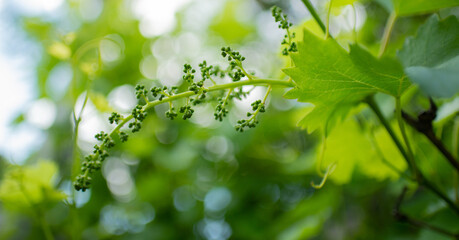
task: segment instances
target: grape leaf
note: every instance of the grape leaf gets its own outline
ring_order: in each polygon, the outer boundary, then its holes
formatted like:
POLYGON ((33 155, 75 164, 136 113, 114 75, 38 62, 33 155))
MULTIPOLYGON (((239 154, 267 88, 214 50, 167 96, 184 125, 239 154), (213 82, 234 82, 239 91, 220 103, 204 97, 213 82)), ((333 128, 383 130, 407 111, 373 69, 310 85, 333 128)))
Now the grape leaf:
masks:
POLYGON ((395 12, 399 16, 408 16, 412 15, 423 14, 433 12, 439 9, 444 8, 459 6, 459 0, 376 0, 383 5, 386 9, 386 10, 390 12, 395 12))
POLYGON ((405 81, 402 67, 399 63, 388 58, 377 59, 357 45, 351 45, 349 53, 344 49, 333 39, 322 40, 305 29, 303 39, 304 40, 298 43, 298 53, 291 56, 296 67, 284 69, 284 72, 296 82, 298 86, 286 93, 286 98, 297 99, 301 102, 309 102, 315 105, 314 109, 298 124, 311 132, 320 127, 328 126, 327 130, 332 128, 338 120, 342 119, 355 104, 371 94, 381 92, 398 98, 409 85, 409 81, 405 81))
POLYGON ((459 56, 435 68, 431 68, 420 66, 409 67, 405 70, 410 79, 412 79, 413 82, 418 84, 422 90, 431 96, 435 97, 444 98, 448 98, 453 96, 459 92, 459 56))
POLYGON ((433 67, 445 61, 453 58, 459 54, 459 23, 455 16, 451 16, 441 21, 439 20, 438 16, 432 15, 419 29, 416 36, 408 38, 407 39, 401 51, 397 54, 405 67, 410 66, 420 66, 433 67))
POLYGON ((405 71, 411 80, 420 86, 421 90, 433 97, 451 97, 459 91, 459 23, 457 18, 452 16, 440 21, 436 15, 432 15, 419 29, 416 37, 408 38, 405 43, 403 49, 397 54, 405 67, 405 71))

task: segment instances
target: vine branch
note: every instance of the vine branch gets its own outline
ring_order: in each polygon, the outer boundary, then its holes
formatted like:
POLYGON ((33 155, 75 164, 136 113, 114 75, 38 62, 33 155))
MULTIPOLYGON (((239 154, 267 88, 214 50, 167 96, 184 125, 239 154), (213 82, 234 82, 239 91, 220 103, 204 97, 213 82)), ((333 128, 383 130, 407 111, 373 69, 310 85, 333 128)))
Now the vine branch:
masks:
POLYGON ((441 228, 432 225, 425 222, 419 221, 415 219, 411 218, 407 215, 401 212, 400 208, 407 191, 407 187, 404 187, 401 193, 397 199, 396 203, 393 210, 393 214, 394 216, 398 221, 405 222, 414 226, 431 230, 448 236, 453 237, 456 239, 459 239, 459 233, 453 233, 441 228))
POLYGON ((418 115, 417 120, 408 114, 402 111, 402 115, 404 119, 409 125, 428 138, 432 144, 434 144, 436 148, 440 151, 451 165, 459 172, 459 163, 457 159, 453 155, 445 146, 441 140, 437 138, 433 130, 432 122, 436 118, 436 114, 437 108, 435 104, 431 98, 430 101, 430 108, 418 115))
POLYGON ((412 165, 407 154, 400 141, 391 127, 388 122, 382 114, 378 106, 374 101, 373 97, 368 97, 365 101, 369 106, 378 118, 379 120, 386 129, 389 134, 404 158, 407 163, 409 167, 413 169, 413 171, 417 172, 417 176, 416 180, 418 184, 423 186, 429 189, 445 202, 452 209, 459 215, 459 207, 451 200, 450 200, 448 196, 442 192, 435 186, 425 178, 425 177, 419 169, 412 165))

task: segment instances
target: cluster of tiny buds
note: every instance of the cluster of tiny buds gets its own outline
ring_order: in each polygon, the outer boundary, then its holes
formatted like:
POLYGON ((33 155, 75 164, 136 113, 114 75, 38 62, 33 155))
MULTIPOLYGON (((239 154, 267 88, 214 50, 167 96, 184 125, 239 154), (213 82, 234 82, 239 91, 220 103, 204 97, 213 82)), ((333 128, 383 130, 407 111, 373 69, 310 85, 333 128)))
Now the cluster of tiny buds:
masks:
POLYGON ((257 100, 251 104, 253 112, 247 112, 247 117, 251 117, 250 118, 246 120, 244 119, 237 121, 237 124, 235 128, 237 132, 243 132, 246 127, 251 128, 255 128, 258 123, 258 119, 257 121, 256 116, 260 113, 264 113, 265 111, 265 105, 261 100, 257 100))
POLYGON ((119 113, 113 112, 112 111, 110 118, 109 116, 109 120, 110 124, 115 124, 113 123, 117 124, 123 119, 121 115, 119 113))
MULTIPOLYGON (((211 75, 217 75, 218 73, 213 70, 214 66, 210 65, 211 66, 207 66, 207 62, 204 60, 203 62, 199 64, 200 69, 201 73, 202 81, 209 79, 213 82, 215 82, 211 79, 211 75)), ((219 71, 219 68, 216 70, 219 71)), ((223 75, 224 77, 224 74, 223 75)))
POLYGON ((146 97, 148 93, 148 90, 144 87, 146 86, 140 85, 136 85, 135 89, 136 91, 136 98, 139 99, 142 97, 146 97))
POLYGON ((176 111, 175 113, 175 109, 174 107, 170 107, 168 111, 166 111, 165 116, 166 114, 166 118, 168 118, 172 120, 174 120, 178 115, 176 111))
POLYGON ((227 99, 225 98, 224 100, 221 96, 219 99, 218 97, 218 103, 216 107, 214 115, 215 119, 215 120, 222 121, 223 121, 223 119, 229 112, 227 108, 226 109, 227 103, 227 99))
POLYGON ((191 84, 192 83, 194 82, 194 73, 197 71, 193 69, 190 64, 186 64, 185 63, 183 72, 185 73, 182 78, 183 78, 183 80, 191 84))
POLYGON ((233 59, 237 61, 241 62, 245 60, 245 57, 244 57, 237 51, 232 50, 230 47, 222 47, 221 49, 223 58, 224 57, 227 57, 228 61, 232 61, 233 59))
POLYGON ((192 117, 193 113, 194 113, 194 109, 191 108, 191 106, 187 105, 185 106, 180 107, 179 111, 181 112, 179 113, 183 113, 182 119, 185 120, 186 120, 192 117))
POLYGON ((222 48, 221 49, 222 53, 221 53, 223 57, 227 58, 229 62, 228 76, 230 76, 234 82, 240 81, 240 80, 247 75, 244 72, 242 66, 242 62, 246 59, 237 51, 232 50, 230 47, 224 47, 222 48))
POLYGON ((74 184, 75 189, 84 191, 89 188, 91 181, 91 177, 87 175, 100 169, 103 161, 107 158, 109 154, 107 150, 115 146, 115 143, 110 136, 106 133, 102 131, 102 132, 96 134, 95 137, 97 140, 101 142, 101 145, 95 145, 94 147, 93 154, 86 156, 84 161, 81 166, 81 172, 83 173, 76 177, 76 180, 74 184))
MULTIPOLYGON (((251 104, 252 108, 252 111, 258 111, 262 113, 266 112, 265 111, 265 107, 264 103, 260 100, 258 100, 256 101, 251 104)), ((252 115, 249 111, 247 114, 248 118, 249 117, 252 115)))
POLYGON ((272 15, 275 19, 276 22, 279 23, 278 28, 286 30, 287 34, 283 36, 285 37, 284 38, 282 42, 282 45, 286 45, 286 46, 282 51, 282 55, 287 56, 288 56, 290 52, 298 52, 297 45, 292 39, 294 39, 296 35, 295 32, 290 33, 290 29, 293 25, 292 23, 288 22, 287 15, 283 14, 282 10, 279 7, 275 6, 272 9, 272 15))
POLYGON ((136 105, 136 106, 132 111, 131 113, 134 119, 134 121, 129 123, 128 127, 131 128, 133 133, 136 132, 140 131, 141 127, 141 123, 145 118, 147 114, 143 109, 144 108, 140 105, 136 105))
POLYGON ((170 88, 166 87, 168 86, 164 86, 162 87, 152 87, 150 90, 150 91, 155 98, 159 96, 158 100, 163 100, 166 96, 170 96, 177 92, 178 88, 179 87, 174 86, 170 88))
MULTIPOLYGON (((91 177, 87 175, 100 169, 103 161, 109 156, 108 151, 111 148, 115 147, 115 142, 109 134, 102 131, 95 135, 95 138, 102 144, 98 145, 94 145, 93 154, 86 156, 84 162, 82 163, 81 170, 82 174, 76 177, 74 184, 75 189, 84 191, 89 188, 91 181, 91 177)), ((113 111, 108 119, 111 124, 115 123, 118 124, 123 118, 119 113, 114 112, 113 111)), ((118 137, 121 142, 126 142, 128 139, 128 134, 122 131, 118 131, 118 137)), ((143 113, 136 113, 136 115, 139 119, 143 119, 146 115, 143 113)), ((139 111, 138 105, 134 110, 139 111)), ((139 129, 135 130, 137 131, 141 128, 138 126, 139 129)))
POLYGON ((282 9, 276 6, 274 6, 271 11, 272 11, 272 15, 275 19, 275 22, 279 23, 278 27, 281 29, 289 29, 293 24, 288 22, 287 15, 285 14, 283 14, 282 9))

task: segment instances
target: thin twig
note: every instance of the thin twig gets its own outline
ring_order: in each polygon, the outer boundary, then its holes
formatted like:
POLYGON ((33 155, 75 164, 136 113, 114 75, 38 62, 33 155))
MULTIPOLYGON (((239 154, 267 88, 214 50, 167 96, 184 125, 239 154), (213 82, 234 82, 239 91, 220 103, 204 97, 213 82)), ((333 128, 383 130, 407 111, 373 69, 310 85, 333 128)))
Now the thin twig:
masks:
POLYGON ((414 226, 431 230, 448 236, 453 237, 456 239, 459 239, 459 233, 453 233, 444 229, 434 226, 425 222, 424 222, 411 218, 407 215, 401 212, 400 208, 407 191, 407 187, 404 187, 401 193, 397 199, 393 210, 393 214, 396 219, 402 222, 405 222, 414 226))

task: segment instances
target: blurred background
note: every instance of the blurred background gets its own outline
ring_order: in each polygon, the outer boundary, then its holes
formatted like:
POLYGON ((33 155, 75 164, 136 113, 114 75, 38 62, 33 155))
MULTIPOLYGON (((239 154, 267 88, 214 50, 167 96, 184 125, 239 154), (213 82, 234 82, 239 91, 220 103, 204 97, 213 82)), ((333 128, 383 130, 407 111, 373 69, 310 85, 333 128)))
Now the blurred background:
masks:
MULTIPOLYGON (((380 161, 370 146, 365 151, 358 143, 367 141, 365 135, 357 133, 366 127, 353 117, 331 137, 329 158, 342 161, 323 189, 317 190, 311 187, 310 181, 321 182, 315 170, 315 161, 320 144, 321 134, 316 132, 310 135, 296 125, 306 112, 309 105, 281 98, 285 90, 276 88, 270 99, 267 112, 261 115, 259 127, 239 134, 234 129, 235 122, 244 117, 252 102, 263 97, 267 89, 258 86, 245 100, 235 102, 228 118, 221 123, 212 118, 216 102, 198 106, 190 121, 177 120, 171 121, 164 116, 167 106, 159 105, 149 114, 140 132, 131 136, 127 143, 116 146, 102 168, 95 176, 92 188, 85 192, 74 192, 71 181, 73 163, 91 151, 96 133, 112 129, 107 120, 112 110, 127 114, 137 103, 134 88, 136 84, 173 86, 182 84, 182 64, 189 63, 195 67, 204 60, 211 64, 226 64, 220 53, 221 46, 230 46, 246 57, 246 68, 261 77, 284 78, 280 68, 288 65, 288 59, 281 57, 281 41, 285 33, 277 28, 270 10, 273 5, 281 7, 293 23, 300 40, 303 27, 320 34, 319 29, 300 0, 13 0, 0 0, 0 214, 0 239, 334 239, 449 239, 440 235, 396 222, 390 214, 397 196, 406 182, 394 171, 380 161), (81 119, 76 140, 74 114, 81 119), (86 95, 88 99, 85 109, 81 111, 86 95)), ((377 51, 388 13, 382 5, 374 1, 337 1, 332 10, 330 22, 332 36, 339 36, 342 43, 358 42, 373 52, 377 51)), ((406 211, 442 224, 457 225, 459 220, 432 195, 415 191, 406 211)), ((393 55, 408 35, 413 35, 427 15, 401 19, 397 24, 388 51, 393 55)), ((391 162, 401 170, 407 168, 386 134, 378 127, 375 131, 391 162)), ((440 170, 450 171, 443 160, 433 160, 422 166, 440 182, 449 185, 451 174, 439 174, 440 170)), ((425 159, 441 159, 428 143, 420 141, 419 146, 425 159)), ((383 96, 378 96, 386 114, 390 116, 393 102, 383 96)), ((326 16, 328 1, 313 1, 321 16, 326 16)), ((429 101, 415 91, 409 96, 427 107, 429 101)), ((371 115, 362 110, 361 116, 368 121, 376 122, 371 115)), ((459 13, 456 8, 440 12, 446 15, 459 13)), ((445 132, 452 127, 445 124, 445 132)))

